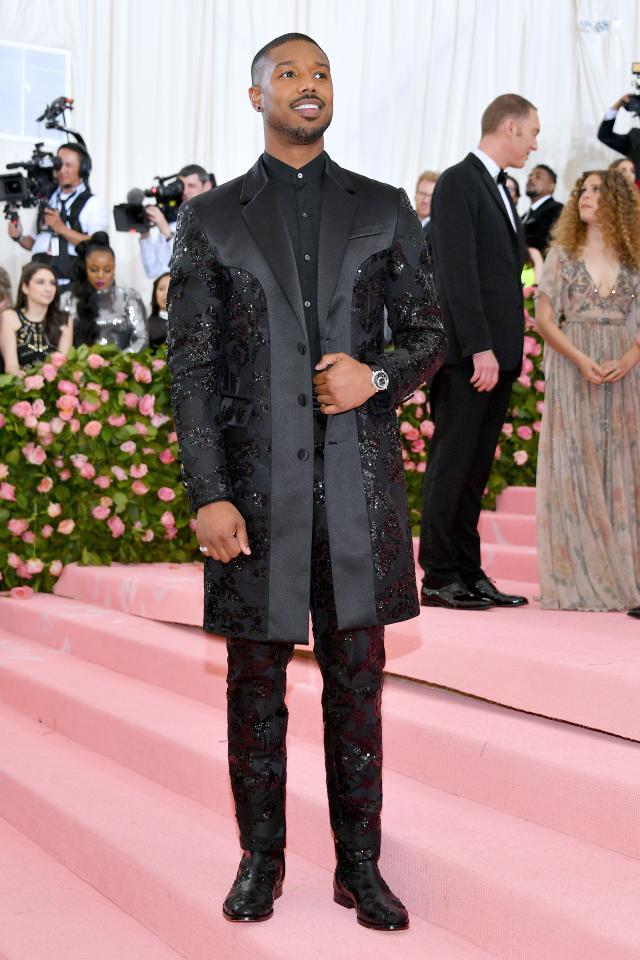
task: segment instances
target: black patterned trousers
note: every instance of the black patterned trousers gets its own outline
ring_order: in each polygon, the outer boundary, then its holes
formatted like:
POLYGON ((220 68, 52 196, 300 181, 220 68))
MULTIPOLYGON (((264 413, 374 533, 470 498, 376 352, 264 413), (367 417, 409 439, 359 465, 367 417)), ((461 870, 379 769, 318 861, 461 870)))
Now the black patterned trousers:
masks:
MULTIPOLYGON (((325 761, 330 820, 339 856, 355 860, 377 858, 380 851, 380 823, 382 799, 382 768, 381 698, 385 660, 383 626, 376 626, 348 631, 338 631, 333 589, 326 515, 321 445, 316 445, 314 477, 314 510, 310 605, 313 627, 315 656, 322 674, 325 761)), ((293 644, 265 643, 233 637, 228 640, 228 737, 230 773, 242 848, 250 851, 283 850, 286 842, 285 808, 287 708, 285 702, 286 668, 293 654, 293 644)))

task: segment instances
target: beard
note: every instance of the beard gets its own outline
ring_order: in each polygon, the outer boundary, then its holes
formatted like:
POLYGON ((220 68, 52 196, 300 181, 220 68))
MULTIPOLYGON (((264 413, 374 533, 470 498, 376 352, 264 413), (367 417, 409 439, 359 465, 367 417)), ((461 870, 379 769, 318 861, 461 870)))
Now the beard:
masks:
POLYGON ((327 120, 318 126, 294 126, 282 121, 271 122, 270 126, 279 133, 284 135, 293 142, 306 145, 313 144, 323 137, 331 122, 332 117, 330 115, 327 120))

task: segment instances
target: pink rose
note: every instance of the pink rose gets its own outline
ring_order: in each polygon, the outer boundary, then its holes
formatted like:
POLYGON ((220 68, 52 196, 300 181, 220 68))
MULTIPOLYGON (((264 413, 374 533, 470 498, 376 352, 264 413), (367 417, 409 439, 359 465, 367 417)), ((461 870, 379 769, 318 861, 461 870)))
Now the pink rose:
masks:
POLYGON ((44 563, 41 559, 37 558, 32 558, 27 561, 26 567, 29 573, 34 574, 41 573, 44 568, 44 563))
POLYGON ((401 434, 406 434, 412 429, 412 425, 407 421, 401 421, 399 428, 401 434))
POLYGON ((534 382, 534 386, 537 392, 542 393, 544 393, 545 389, 545 381, 539 379, 534 382))
POLYGON ((541 425, 542 426, 540 421, 535 421, 533 424, 533 430, 538 433, 540 433, 541 429, 541 425))
POLYGON ((57 373, 56 368, 53 364, 49 363, 45 363, 41 368, 42 375, 47 382, 51 382, 56 379, 57 373))
POLYGON ((87 463, 80 469, 79 473, 82 478, 90 480, 94 479, 96 472, 95 467, 91 464, 87 463))
POLYGON ((416 470, 416 465, 412 460, 408 459, 404 464, 405 470, 410 472, 416 470))
POLYGON ((165 535, 164 539, 171 540, 175 539, 178 533, 177 527, 171 527, 165 528, 165 535))
POLYGON ((90 414, 94 412, 99 409, 100 405, 99 400, 84 400, 81 404, 79 410, 80 414, 90 414))
POLYGON ((192 532, 196 532, 197 527, 197 523, 196 519, 192 517, 189 521, 189 528, 192 532))
POLYGON ((40 533, 43 538, 48 539, 52 535, 53 531, 53 527, 49 524, 45 524, 41 529, 40 533))
POLYGON ((38 419, 33 415, 28 415, 24 420, 25 426, 30 429, 35 429, 38 425, 38 419))
POLYGON ((501 447, 497 444, 494 455, 494 459, 499 460, 501 459, 502 453, 501 447))
POLYGON ((167 448, 159 454, 159 459, 161 463, 165 464, 169 464, 175 461, 176 457, 171 450, 167 448))
POLYGON ((426 470, 426 461, 422 460, 417 464, 416 468, 416 472, 420 473, 424 473, 426 470))
POLYGON ((125 530, 125 525, 121 519, 117 516, 113 516, 107 521, 107 525, 111 531, 113 538, 118 538, 124 534, 125 530))
POLYGON ((517 436, 524 440, 529 440, 533 437, 533 432, 530 427, 525 425, 521 425, 516 429, 517 436))
POLYGON ((84 373, 82 370, 78 370, 73 373, 72 377, 76 384, 81 384, 84 378, 84 373))
POLYGON ((3 463, 0 463, 0 480, 3 480, 7 478, 9 474, 9 469, 7 465, 3 463))
POLYGON ((101 388, 100 393, 100 399, 102 403, 106 403, 110 398, 110 391, 104 388, 101 388))
POLYGON ((51 502, 47 508, 47 513, 49 517, 54 518, 60 516, 62 511, 62 507, 60 503, 55 502, 51 502))
POLYGON ((517 382, 524 387, 527 388, 531 387, 531 379, 525 372, 518 377, 517 382))
POLYGON ((94 519, 99 520, 104 520, 109 517, 110 511, 108 507, 102 506, 97 506, 92 509, 91 513, 94 519))
POLYGON ((129 440, 120 444, 119 449, 123 452, 130 454, 134 454, 137 448, 135 441, 129 440))
POLYGON ((56 577, 59 576, 63 568, 63 564, 61 560, 57 559, 52 562, 49 567, 49 571, 51 575, 56 577))
POLYGON ((530 355, 535 348, 538 344, 535 338, 528 335, 524 335, 523 350, 524 355, 530 355))
POLYGON ((33 411, 32 404, 28 401, 24 400, 15 403, 11 408, 11 413, 15 416, 23 419, 28 416, 32 415, 33 411))
POLYGON ((163 425, 169 421, 170 417, 164 414, 154 413, 151 418, 151 423, 153 427, 159 427, 163 425))
POLYGON ((127 378, 127 374, 126 373, 122 371, 118 371, 115 378, 118 385, 122 384, 122 383, 126 382, 127 378))
POLYGON ((64 394, 56 400, 56 406, 65 420, 70 418, 68 417, 64 418, 63 414, 72 414, 78 405, 78 401, 76 397, 69 394, 64 394))
POLYGON ((157 495, 160 500, 164 502, 169 502, 175 499, 176 494, 174 490, 170 488, 166 487, 162 487, 157 491, 157 495))
POLYGON ((89 353, 87 360, 88 366, 92 369, 97 369, 106 365, 107 365, 107 361, 100 355, 95 353, 89 353))
POLYGON ((28 599, 32 597, 34 592, 32 588, 28 586, 17 586, 10 589, 10 597, 13 599, 28 599))
POLYGON ((47 457, 46 453, 42 447, 33 443, 28 444, 22 448, 22 453, 29 464, 36 465, 40 465, 46 461, 47 457))
POLYGON ((134 378, 137 382, 146 384, 152 382, 152 374, 150 369, 138 363, 134 363, 133 368, 134 378))
POLYGON ((426 446, 425 441, 422 437, 412 441, 411 446, 412 451, 416 453, 423 452, 426 446))
POLYGON ((112 498, 104 496, 100 498, 100 505, 104 507, 111 507, 113 503, 113 502, 112 498))
POLYGON ((513 429, 513 424, 509 423, 504 423, 502 428, 502 432, 505 436, 510 437, 513 433, 514 427, 513 429))
POLYGON ((418 439, 420 435, 418 430, 415 427, 411 426, 408 430, 404 431, 405 439, 410 442, 418 439))
POLYGON ((423 390, 419 389, 414 391, 413 398, 413 402, 416 404, 424 404, 426 401, 426 395, 423 390))
POLYGON ((123 426, 126 422, 126 418, 125 414, 116 415, 112 413, 108 418, 108 423, 112 426, 117 428, 123 426))
POLYGON ((533 368, 533 363, 529 357, 525 357, 522 362, 522 370, 524 374, 529 374, 533 371, 534 367, 533 368))
POLYGON ((15 501, 15 486, 6 482, 0 482, 0 500, 15 501))
POLYGON ((146 393, 140 400, 138 408, 141 415, 146 416, 150 416, 154 413, 155 396, 146 393))
POLYGON ((77 384, 71 381, 67 380, 60 380, 58 384, 58 389, 60 393, 74 396, 78 394, 78 388, 77 384))
POLYGON ((22 541, 26 543, 31 544, 35 543, 36 537, 34 531, 28 530, 23 533, 21 537, 22 541))
POLYGON ((0 413, 0 428, 3 428, 6 424, 6 419, 3 414, 0 413))
POLYGON ((36 417, 40 417, 46 410, 46 406, 44 402, 40 397, 33 401, 32 407, 33 413, 36 417))
POLYGON ((76 469, 79 469, 83 466, 88 462, 88 457, 83 454, 76 454, 71 455, 70 459, 76 469))
POLYGON ((534 295, 536 291, 537 287, 536 285, 531 285, 523 288, 523 295, 524 299, 531 299, 534 295))
POLYGON ((144 542, 151 542, 154 538, 154 531, 150 529, 147 529, 140 539, 144 542))
POLYGON ((72 533, 75 527, 75 520, 68 518, 63 520, 58 524, 57 529, 58 532, 64 535, 68 535, 72 533))
POLYGON ((420 424, 420 433, 424 436, 430 439, 433 435, 435 428, 435 426, 433 422, 426 420, 420 424))
POLYGON ((151 363, 152 369, 155 373, 162 369, 166 366, 166 361, 160 358, 154 358, 151 363))
POLYGON ((536 404, 536 411, 541 415, 543 414, 544 410, 544 401, 537 401, 536 404))
POLYGON ((136 421, 134 425, 136 431, 138 435, 142 436, 146 436, 148 433, 147 427, 143 423, 136 421))
POLYGON ((149 492, 149 488, 140 480, 135 480, 131 486, 132 491, 137 495, 144 495, 149 492))
POLYGON ((59 476, 60 480, 64 481, 68 480, 71 476, 71 471, 67 469, 63 469, 65 470, 60 471, 59 476))
POLYGON ((28 520, 24 519, 13 518, 9 520, 7 525, 9 532, 16 536, 20 536, 27 530, 29 525, 28 520))
POLYGON ((122 468, 116 465, 111 467, 111 472, 113 473, 117 480, 122 481, 128 479, 127 472, 122 468))
POLYGON ((25 391, 38 390, 42 389, 44 385, 44 379, 42 375, 38 374, 33 374, 35 375, 26 376, 24 380, 24 387, 25 391))
POLYGON ((175 519, 174 514, 170 511, 165 511, 162 515, 160 520, 161 524, 165 527, 170 527, 175 526, 175 519))
POLYGON ((520 466, 524 465, 528 460, 528 453, 523 450, 519 450, 513 453, 513 459, 517 465, 520 466))
POLYGON ((107 489, 111 484, 111 478, 105 475, 101 475, 95 478, 94 483, 101 489, 107 489))
POLYGON ((147 447, 143 447, 142 450, 143 455, 147 456, 150 455, 155 455, 155 451, 153 448, 147 447))
POLYGON ((13 552, 8 553, 7 561, 8 565, 13 569, 18 570, 22 565, 22 561, 20 557, 13 552))
POLYGON ((419 420, 423 419, 424 413, 424 408, 421 406, 417 406, 414 411, 414 416, 419 420))
POLYGON ((178 439, 177 434, 174 430, 168 434, 167 438, 167 442, 171 444, 176 443, 178 439))
POLYGON ((53 480, 49 477, 43 477, 39 483, 37 488, 38 492, 44 493, 48 493, 52 489, 53 485, 53 480))
POLYGON ((142 463, 138 465, 133 465, 130 469, 130 475, 135 478, 142 479, 148 472, 148 465, 142 463))
POLYGON ((85 435, 94 438, 100 435, 102 428, 102 424, 96 420, 92 420, 85 424, 84 431, 85 435))
POLYGON ((51 363, 57 368, 58 368, 65 364, 67 359, 65 354, 60 352, 54 352, 50 358, 51 363))
POLYGON ((130 392, 126 392, 124 398, 124 405, 129 409, 134 409, 137 407, 139 400, 138 396, 134 393, 130 392))
POLYGON ((61 433, 65 426, 64 421, 57 417, 54 417, 50 422, 50 427, 53 434, 57 435, 61 433))

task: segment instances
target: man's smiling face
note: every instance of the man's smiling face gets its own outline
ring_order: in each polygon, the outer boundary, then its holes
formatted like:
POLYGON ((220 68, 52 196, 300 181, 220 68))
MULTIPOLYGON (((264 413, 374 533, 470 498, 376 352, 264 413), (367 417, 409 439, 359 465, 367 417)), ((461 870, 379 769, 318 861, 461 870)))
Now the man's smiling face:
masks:
POLYGON ((330 68, 325 55, 315 44, 302 40, 293 40, 285 43, 271 50, 259 66, 257 82, 250 90, 251 103, 262 112, 269 127, 289 141, 301 144, 312 144, 321 138, 331 122, 333 109, 333 90, 330 68))

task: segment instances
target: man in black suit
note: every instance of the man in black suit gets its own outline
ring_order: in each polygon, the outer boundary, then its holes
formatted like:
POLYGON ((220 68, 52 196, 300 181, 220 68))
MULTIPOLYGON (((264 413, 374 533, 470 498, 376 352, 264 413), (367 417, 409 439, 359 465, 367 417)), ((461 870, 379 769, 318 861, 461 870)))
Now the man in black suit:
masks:
POLYGON ((531 171, 528 177, 526 187, 526 193, 531 202, 530 207, 522 219, 527 247, 538 249, 544 258, 549 242, 550 233, 563 208, 563 204, 554 199, 553 194, 557 181, 557 176, 553 169, 544 164, 537 164, 531 171))
POLYGON ((265 151, 248 173, 181 206, 171 271, 169 360, 173 375, 173 402, 185 483, 197 520, 197 536, 205 557, 205 628, 228 638, 228 741, 230 774, 244 856, 222 911, 231 921, 261 921, 270 917, 284 879, 286 754, 286 669, 296 643, 307 644, 311 608, 315 655, 322 673, 327 787, 337 858, 333 898, 344 907, 355 907, 360 924, 382 930, 407 929, 409 916, 378 873, 382 789, 381 695, 384 663, 384 624, 417 616, 419 608, 396 407, 439 368, 447 346, 421 226, 404 192, 341 169, 323 150, 323 135, 331 120, 333 95, 328 58, 310 37, 290 33, 267 44, 253 59, 250 101, 264 121, 265 151), (385 308, 396 350, 384 353, 385 308))
POLYGON ((619 98, 606 113, 598 129, 598 139, 607 146, 629 158, 634 163, 636 182, 640 183, 640 128, 634 126, 626 134, 619 134, 613 131, 615 120, 619 109, 626 107, 631 95, 627 94, 619 98))
POLYGON ((477 527, 483 493, 487 483, 513 383, 521 368, 524 331, 521 270, 527 254, 522 225, 504 184, 506 166, 522 168, 536 143, 539 126, 537 111, 530 102, 515 94, 499 96, 486 109, 482 118, 482 135, 478 149, 440 175, 432 203, 433 248, 437 285, 449 346, 446 362, 430 383, 430 403, 435 426, 425 477, 419 559, 424 571, 421 603, 467 610, 522 605, 526 598, 502 594, 482 571, 477 527))

